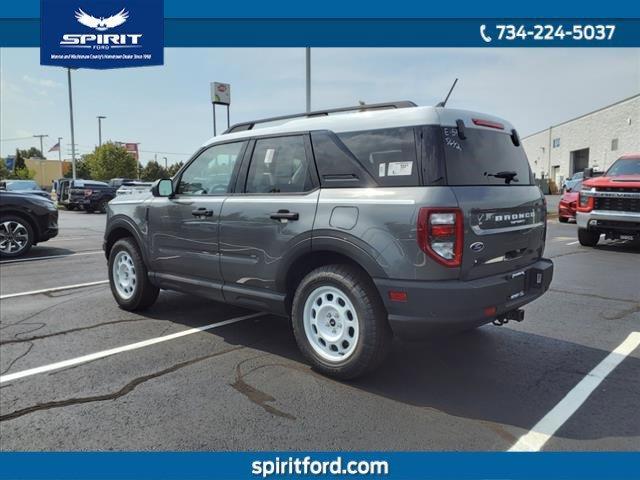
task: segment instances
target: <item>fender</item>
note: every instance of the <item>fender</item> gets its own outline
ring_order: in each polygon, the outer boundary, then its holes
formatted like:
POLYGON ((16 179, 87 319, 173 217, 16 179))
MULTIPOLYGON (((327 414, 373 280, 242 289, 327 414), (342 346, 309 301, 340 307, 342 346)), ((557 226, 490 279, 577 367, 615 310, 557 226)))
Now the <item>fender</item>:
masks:
POLYGON ((387 275, 375 259, 375 254, 369 246, 353 235, 339 231, 328 230, 314 230, 311 238, 297 243, 288 251, 286 256, 281 260, 276 279, 276 290, 282 292, 286 291, 286 279, 291 268, 298 260, 307 255, 313 255, 313 252, 329 252, 339 254, 350 258, 360 265, 372 278, 387 278, 387 275))
POLYGON ((114 230, 121 228, 127 230, 134 238, 140 248, 144 261, 148 266, 148 256, 145 236, 134 222, 128 217, 124 215, 116 215, 110 218, 105 231, 103 245, 103 250, 105 251, 105 255, 108 259, 107 244, 109 237, 114 230))

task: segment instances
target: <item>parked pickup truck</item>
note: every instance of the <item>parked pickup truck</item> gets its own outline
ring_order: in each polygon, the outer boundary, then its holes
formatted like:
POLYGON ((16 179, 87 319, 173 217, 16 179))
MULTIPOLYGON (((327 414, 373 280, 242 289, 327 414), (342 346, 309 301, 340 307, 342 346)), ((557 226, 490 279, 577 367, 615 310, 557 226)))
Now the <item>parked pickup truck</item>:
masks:
POLYGON ((88 213, 98 211, 106 214, 108 202, 116 197, 116 188, 111 186, 104 182, 84 180, 75 180, 72 184, 69 190, 69 204, 83 209, 88 213))
POLYGON ((591 173, 589 169, 585 169, 585 179, 580 192, 576 218, 578 226, 578 238, 582 246, 596 246, 602 234, 609 239, 616 239, 626 235, 636 239, 640 238, 640 152, 625 155, 619 158, 607 171, 603 176, 595 178, 588 178, 591 173))

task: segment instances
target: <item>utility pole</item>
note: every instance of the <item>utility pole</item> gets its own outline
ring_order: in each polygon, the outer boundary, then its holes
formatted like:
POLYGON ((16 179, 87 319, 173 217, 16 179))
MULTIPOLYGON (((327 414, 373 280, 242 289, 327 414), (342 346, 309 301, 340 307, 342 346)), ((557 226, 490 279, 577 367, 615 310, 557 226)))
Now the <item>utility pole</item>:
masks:
POLYGON ((60 168, 60 174, 61 172, 60 178, 64 177, 64 171, 62 159, 62 148, 61 143, 62 137, 58 137, 58 149, 60 168))
POLYGON ((101 124, 101 122, 102 120, 107 118, 106 116, 100 115, 98 117, 97 115, 98 123, 98 127, 99 145, 97 146, 101 147, 102 143, 101 124))
POLYGON ((305 60, 306 66, 306 111, 308 114, 311 110, 311 54, 310 47, 306 47, 306 62, 305 60))
POLYGON ((165 165, 165 169, 168 169, 168 161, 166 156, 164 157, 163 157, 165 165))
POLYGON ((71 73, 71 69, 67 67, 68 89, 69 102, 70 122, 71 143, 72 157, 72 177, 74 181, 76 178, 76 162, 75 147, 74 124, 73 111, 72 92, 71 73))
POLYGON ((47 135, 40 134, 38 135, 33 135, 34 138, 39 138, 40 142, 40 146, 41 158, 47 158, 44 156, 43 149, 43 138, 45 138, 49 136, 47 135))

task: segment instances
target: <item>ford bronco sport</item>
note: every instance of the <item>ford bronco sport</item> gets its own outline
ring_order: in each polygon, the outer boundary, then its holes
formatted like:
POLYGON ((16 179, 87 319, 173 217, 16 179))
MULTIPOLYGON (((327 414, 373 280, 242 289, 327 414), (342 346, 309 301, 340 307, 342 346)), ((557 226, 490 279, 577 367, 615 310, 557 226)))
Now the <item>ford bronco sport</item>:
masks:
POLYGON ((543 257, 546 231, 546 208, 540 189, 536 186, 516 130, 506 121, 484 114, 438 107, 418 107, 409 101, 315 112, 237 124, 205 144, 173 178, 157 181, 147 196, 110 201, 104 243, 111 289, 120 307, 132 311, 153 305, 160 289, 178 290, 237 305, 290 317, 299 348, 318 371, 341 378, 354 378, 381 363, 393 335, 413 339, 435 332, 467 330, 490 322, 499 324, 524 318, 521 307, 545 293, 552 279, 553 264, 543 257))

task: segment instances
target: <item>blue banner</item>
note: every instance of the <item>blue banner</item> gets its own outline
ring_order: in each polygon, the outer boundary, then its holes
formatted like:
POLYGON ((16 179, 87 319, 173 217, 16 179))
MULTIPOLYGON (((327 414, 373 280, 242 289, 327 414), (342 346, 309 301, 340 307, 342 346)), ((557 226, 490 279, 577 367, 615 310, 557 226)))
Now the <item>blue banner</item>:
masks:
POLYGON ((471 453, 361 452, 341 453, 292 452, 164 453, 106 453, 87 452, 79 453, 0 453, 0 480, 10 479, 33 480, 60 478, 71 480, 110 480, 129 479, 198 480, 224 478, 228 480, 252 478, 294 478, 306 475, 316 478, 343 478, 363 476, 371 478, 387 478, 391 480, 446 479, 467 480, 484 479, 541 480, 595 480, 636 479, 640 470, 640 453, 471 453))
POLYGON ((41 64, 77 68, 91 68, 100 69, 158 65, 163 64, 163 0, 104 0, 79 2, 75 0, 42 0, 40 25, 41 29, 40 52, 41 64))

